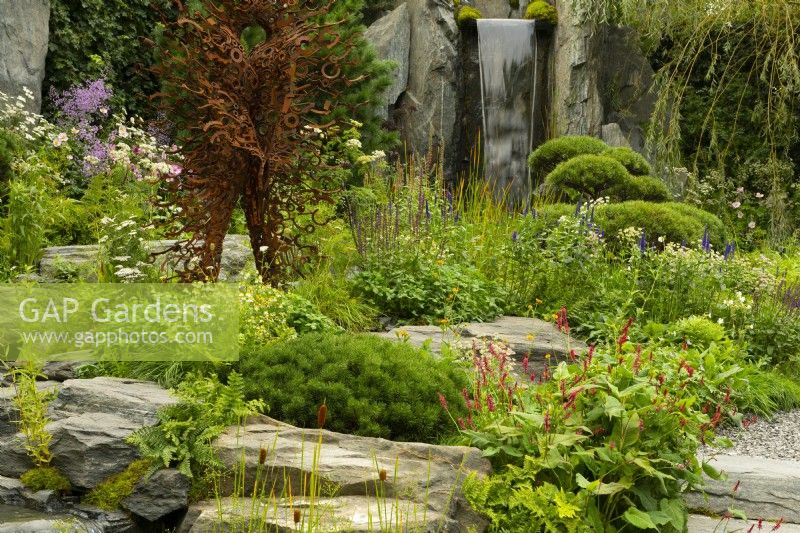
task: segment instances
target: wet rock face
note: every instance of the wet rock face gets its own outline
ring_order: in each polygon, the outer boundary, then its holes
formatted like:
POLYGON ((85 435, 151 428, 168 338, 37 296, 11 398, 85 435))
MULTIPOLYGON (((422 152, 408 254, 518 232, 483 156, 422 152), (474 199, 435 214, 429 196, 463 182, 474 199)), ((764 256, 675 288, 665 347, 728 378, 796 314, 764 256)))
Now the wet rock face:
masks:
POLYGON ((15 97, 23 94, 25 87, 33 93, 34 100, 26 105, 28 111, 39 113, 41 106, 42 83, 45 75, 45 61, 48 48, 50 7, 49 0, 5 0, 0 3, 0 91, 15 97))

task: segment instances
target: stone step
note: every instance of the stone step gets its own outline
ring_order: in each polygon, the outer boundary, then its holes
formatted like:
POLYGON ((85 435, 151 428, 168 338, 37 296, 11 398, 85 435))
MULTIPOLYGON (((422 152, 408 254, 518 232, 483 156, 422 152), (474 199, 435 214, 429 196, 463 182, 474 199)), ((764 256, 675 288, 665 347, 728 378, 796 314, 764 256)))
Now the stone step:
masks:
POLYGON ((708 511, 716 515, 722 515, 728 509, 742 510, 748 518, 772 520, 783 518, 784 522, 793 523, 800 523, 800 463, 795 461, 768 459, 757 457, 720 455, 709 461, 713 467, 726 473, 726 480, 708 480, 703 493, 687 493, 685 499, 690 509, 708 511), (732 489, 739 483, 736 492, 732 489))
MULTIPOLYGON (((775 522, 763 522, 761 531, 758 528, 758 520, 753 520, 747 521, 735 519, 723 520, 702 515, 689 515, 688 526, 688 533, 747 533, 752 525, 754 530, 750 533, 763 533, 770 532, 775 526, 775 522)), ((782 523, 779 530, 782 533, 800 533, 800 525, 788 523, 782 523)))

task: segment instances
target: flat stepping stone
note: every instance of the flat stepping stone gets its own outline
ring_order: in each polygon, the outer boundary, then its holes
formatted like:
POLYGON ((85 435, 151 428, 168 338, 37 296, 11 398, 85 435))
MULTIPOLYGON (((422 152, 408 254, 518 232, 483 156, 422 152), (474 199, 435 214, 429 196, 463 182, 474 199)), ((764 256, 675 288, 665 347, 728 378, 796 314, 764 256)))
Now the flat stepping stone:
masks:
POLYGON ((800 523, 800 463, 788 460, 767 459, 758 457, 720 455, 709 461, 713 467, 726 473, 728 478, 724 480, 706 479, 705 493, 687 493, 684 498, 690 509, 709 511, 717 516, 732 508, 743 511, 747 517, 756 519, 760 518, 773 521, 783 518, 784 522, 793 523, 800 523), (732 491, 737 482, 739 483, 737 490, 732 491))
POLYGON ((437 326, 410 326, 398 327, 386 332, 375 333, 380 336, 392 340, 403 340, 418 348, 426 346, 435 354, 441 354, 442 344, 446 342, 452 346, 471 347, 473 339, 498 339, 507 344, 514 351, 516 359, 521 360, 525 354, 529 355, 531 366, 534 370, 543 368, 547 353, 557 360, 565 360, 572 349, 579 355, 588 349, 586 344, 561 332, 553 323, 533 318, 504 316, 492 322, 478 323, 468 323, 444 330, 437 326))
MULTIPOLYGON (((700 515, 690 515, 688 521, 688 533, 718 533, 731 532, 747 533, 751 526, 755 526, 752 533, 765 533, 770 532, 776 523, 763 521, 762 528, 759 532, 757 520, 745 520, 731 519, 727 520, 700 515)), ((782 533, 800 533, 800 525, 783 522, 778 530, 782 533)))

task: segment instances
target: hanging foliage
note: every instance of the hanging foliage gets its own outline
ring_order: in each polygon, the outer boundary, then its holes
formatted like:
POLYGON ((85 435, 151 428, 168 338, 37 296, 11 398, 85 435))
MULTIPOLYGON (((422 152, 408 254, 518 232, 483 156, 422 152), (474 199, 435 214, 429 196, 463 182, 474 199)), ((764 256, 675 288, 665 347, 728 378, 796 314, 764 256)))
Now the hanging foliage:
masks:
POLYGON ((654 87, 658 97, 649 134, 651 148, 658 158, 675 166, 686 166, 696 176, 716 172, 724 176, 727 187, 752 186, 739 176, 744 165, 758 163, 774 170, 768 190, 771 208, 770 237, 776 242, 788 233, 784 202, 791 193, 792 180, 781 170, 794 161, 795 174, 800 163, 800 104, 800 42, 796 39, 800 28, 800 4, 795 0, 630 0, 571 0, 571 5, 584 22, 631 25, 638 30, 642 46, 657 69, 654 87))

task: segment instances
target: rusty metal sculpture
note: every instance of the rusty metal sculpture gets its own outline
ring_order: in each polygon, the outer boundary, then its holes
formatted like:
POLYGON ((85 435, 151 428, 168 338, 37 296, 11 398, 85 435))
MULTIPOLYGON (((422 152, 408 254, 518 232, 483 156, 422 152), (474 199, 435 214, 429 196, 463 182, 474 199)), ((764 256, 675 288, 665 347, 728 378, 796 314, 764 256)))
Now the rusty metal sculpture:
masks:
POLYGON ((285 272, 311 245, 303 239, 321 222, 317 205, 330 200, 337 185, 326 181, 317 133, 337 123, 342 114, 341 95, 362 78, 348 76, 358 68, 353 58, 357 35, 342 35, 340 22, 324 22, 335 0, 204 0, 207 15, 192 14, 176 0, 179 16, 169 27, 167 38, 174 44, 157 69, 165 88, 158 96, 169 119, 177 118, 184 160, 182 173, 165 177, 166 204, 176 214, 168 224, 168 236, 180 239, 170 250, 181 277, 186 281, 218 278, 223 242, 237 204, 243 207, 257 269, 264 281, 275 284, 285 272), (241 43, 244 30, 256 26, 263 28, 266 38, 249 50, 241 43))

